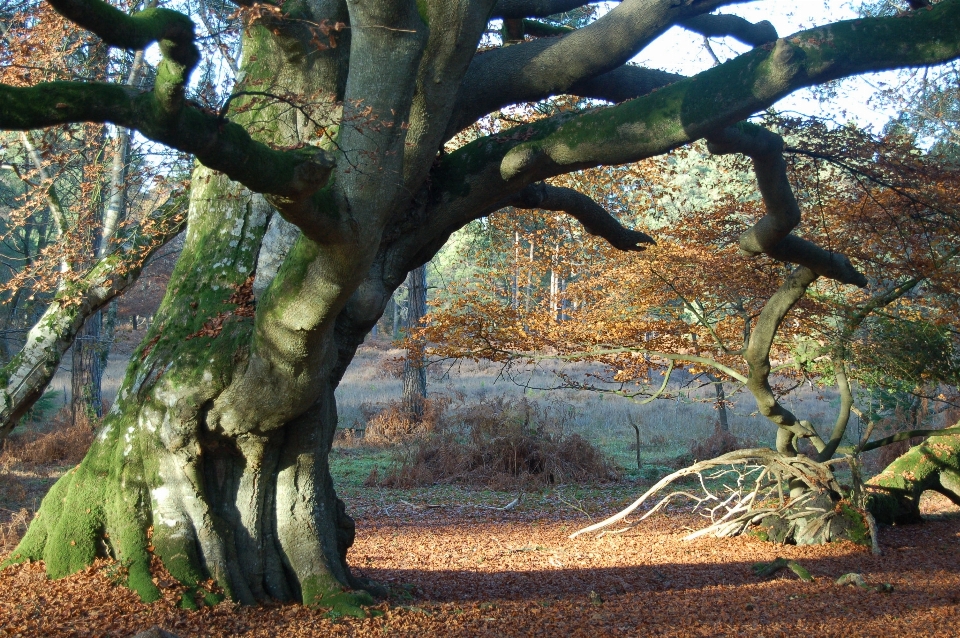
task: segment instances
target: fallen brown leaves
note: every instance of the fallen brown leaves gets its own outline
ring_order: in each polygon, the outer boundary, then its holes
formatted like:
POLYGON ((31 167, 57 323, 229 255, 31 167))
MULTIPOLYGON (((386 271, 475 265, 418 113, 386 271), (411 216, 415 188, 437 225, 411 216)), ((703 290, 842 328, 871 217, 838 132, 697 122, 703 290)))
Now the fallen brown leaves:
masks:
POLYGON ((882 540, 885 555, 878 557, 851 543, 816 547, 783 547, 748 538, 680 540, 686 526, 699 521, 677 514, 652 519, 622 535, 567 540, 566 535, 584 520, 568 510, 548 513, 528 506, 507 512, 465 507, 418 507, 406 504, 383 509, 368 507, 358 521, 358 540, 350 555, 356 572, 388 584, 396 594, 390 604, 379 605, 384 616, 362 620, 325 618, 323 614, 294 604, 250 609, 226 603, 194 613, 176 609, 173 587, 164 600, 145 606, 131 592, 110 582, 115 569, 107 562, 57 582, 46 581, 41 564, 24 565, 0 571, 0 636, 128 636, 156 624, 181 636, 477 636, 481 635, 608 636, 721 636, 725 635, 890 636, 954 636, 960 634, 960 518, 955 510, 921 526, 884 528, 882 540), (816 580, 804 583, 786 569, 766 581, 755 576, 751 565, 780 557, 799 562, 816 580), (870 583, 892 583, 892 594, 834 584, 838 576, 857 571, 870 583))
POLYGON ((206 321, 199 331, 186 337, 187 340, 199 337, 216 337, 221 333, 224 323, 231 317, 244 317, 253 318, 255 310, 255 300, 252 290, 254 276, 250 275, 244 283, 234 286, 234 293, 227 299, 226 304, 236 304, 236 308, 229 311, 223 311, 206 321))

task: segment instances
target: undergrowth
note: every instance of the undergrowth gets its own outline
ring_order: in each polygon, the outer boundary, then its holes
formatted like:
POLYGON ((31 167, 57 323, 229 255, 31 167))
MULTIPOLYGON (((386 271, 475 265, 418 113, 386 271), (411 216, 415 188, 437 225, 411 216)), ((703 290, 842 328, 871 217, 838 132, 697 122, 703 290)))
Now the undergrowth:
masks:
POLYGON ((370 447, 391 446, 421 439, 442 430, 444 414, 451 401, 446 396, 422 399, 422 414, 418 417, 409 413, 400 401, 391 402, 385 405, 371 404, 362 404, 360 408, 367 424, 363 430, 363 444, 370 447))
POLYGON ((691 440, 689 448, 689 458, 682 459, 684 466, 690 462, 711 459, 736 450, 753 448, 759 446, 756 441, 736 436, 728 430, 723 429, 719 421, 714 423, 714 431, 710 436, 702 440, 698 439, 691 440))
POLYGON ((522 399, 507 399, 502 396, 452 409, 446 404, 443 411, 434 414, 429 430, 416 440, 399 448, 394 462, 382 477, 376 468, 365 481, 367 485, 402 488, 451 483, 474 485, 495 489, 514 489, 518 487, 568 483, 586 483, 619 480, 621 470, 597 448, 578 434, 564 432, 568 412, 556 406, 522 399))
POLYGON ((3 441, 3 449, 0 455, 0 466, 8 466, 14 463, 39 465, 62 464, 77 464, 83 459, 93 439, 96 423, 85 417, 78 418, 74 424, 70 426, 70 415, 69 408, 64 408, 52 417, 43 432, 16 432, 3 441))
POLYGON ((26 532, 40 499, 63 467, 75 466, 82 460, 93 440, 96 422, 83 417, 71 426, 69 408, 64 408, 54 415, 39 429, 33 428, 15 432, 6 439, 0 452, 0 511, 0 550, 0 556, 13 550, 26 532))

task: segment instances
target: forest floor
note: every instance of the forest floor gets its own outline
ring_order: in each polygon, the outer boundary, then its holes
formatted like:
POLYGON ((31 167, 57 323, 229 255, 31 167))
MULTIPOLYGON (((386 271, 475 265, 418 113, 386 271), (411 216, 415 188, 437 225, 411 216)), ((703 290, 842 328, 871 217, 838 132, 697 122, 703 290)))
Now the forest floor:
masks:
MULTIPOLYGON (((177 608, 177 587, 165 587, 162 601, 147 605, 117 582, 117 566, 106 562, 56 582, 45 579, 43 564, 20 565, 0 571, 0 637, 108 636, 125 638, 156 625, 182 638, 201 636, 561 636, 796 636, 960 636, 960 508, 932 494, 923 501, 924 525, 880 528, 881 557, 848 542, 816 547, 780 546, 754 538, 681 540, 705 521, 685 507, 669 508, 621 534, 567 539, 571 532, 616 512, 695 452, 692 443, 710 438, 717 417, 710 402, 711 387, 677 386, 674 400, 643 406, 595 395, 534 391, 501 381, 498 367, 481 363, 451 368, 431 379, 431 391, 456 397, 450 414, 465 414, 479 405, 504 404, 525 411, 528 399, 553 436, 583 435, 623 469, 617 481, 596 484, 537 487, 529 483, 517 506, 503 510, 519 493, 453 485, 400 489, 371 486, 410 454, 402 448, 366 447, 348 441, 331 452, 331 468, 338 490, 357 523, 357 539, 347 558, 356 573, 385 584, 392 593, 364 619, 342 617, 292 604, 247 608, 227 603, 193 612, 177 608), (752 566, 780 557, 795 560, 815 577, 804 582, 787 568, 767 579, 756 576, 752 566), (859 573, 872 588, 836 585, 836 580, 847 573, 859 573), (639 425, 641 468, 637 468, 635 423, 639 425)), ((81 459, 92 435, 89 427, 67 427, 63 415, 50 415, 65 402, 67 388, 52 390, 45 404, 0 455, 0 556, 12 551, 52 483, 81 459)), ((398 350, 364 348, 337 391, 343 429, 363 427, 366 412, 399 396, 399 380, 385 373, 398 350)), ((741 443, 769 444, 769 425, 751 413, 753 405, 735 396, 730 416, 732 432, 741 443)), ((836 398, 828 391, 809 391, 792 406, 826 419, 836 398)), ((871 465, 882 468, 889 459, 876 458, 871 465)))
POLYGON ((337 617, 298 605, 247 608, 228 603, 194 612, 178 609, 172 587, 162 601, 147 605, 115 581, 116 568, 105 562, 60 581, 46 580, 42 563, 17 566, 0 571, 0 636, 129 636, 156 625, 183 638, 213 636, 593 636, 950 636, 960 636, 960 511, 944 500, 929 497, 923 507, 930 520, 921 525, 881 528, 881 557, 848 542, 816 547, 780 546, 753 538, 680 540, 690 527, 703 520, 680 511, 658 515, 619 535, 566 538, 596 516, 613 512, 635 493, 621 485, 615 487, 528 494, 514 510, 494 510, 515 496, 508 493, 441 488, 386 492, 348 499, 357 519, 357 540, 349 555, 355 572, 388 585, 393 595, 365 619, 337 617), (815 580, 805 583, 787 569, 766 580, 755 575, 752 566, 779 557, 793 559, 809 570, 815 580), (838 577, 857 572, 871 585, 892 584, 890 593, 834 584, 838 577))

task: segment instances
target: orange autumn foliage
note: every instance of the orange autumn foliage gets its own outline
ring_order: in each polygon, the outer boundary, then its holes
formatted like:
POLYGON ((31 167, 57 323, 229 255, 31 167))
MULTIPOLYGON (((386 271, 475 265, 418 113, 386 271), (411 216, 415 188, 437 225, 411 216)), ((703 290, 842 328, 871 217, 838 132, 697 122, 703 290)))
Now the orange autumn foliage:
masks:
MULTIPOLYGON (((475 225, 478 248, 463 250, 463 260, 475 266, 472 278, 451 283, 436 299, 423 331, 436 357, 486 358, 501 361, 553 361, 562 386, 610 390, 632 396, 656 393, 647 380, 671 359, 694 374, 709 369, 747 373, 741 352, 758 313, 793 266, 764 257, 748 258, 738 252, 738 236, 764 212, 745 158, 709 158, 700 147, 625 167, 587 171, 564 178, 586 193, 610 193, 604 202, 628 225, 635 224, 651 233, 659 243, 642 253, 624 253, 586 232, 568 217, 544 211, 511 210, 475 225), (558 360, 590 360, 604 367, 585 380, 565 375, 558 360)), ((955 330, 960 288, 956 255, 960 245, 960 167, 921 150, 909 136, 890 134, 880 138, 850 127, 832 130, 820 123, 775 119, 766 122, 787 140, 790 177, 803 214, 798 233, 830 251, 846 254, 870 282, 864 290, 821 278, 781 325, 771 358, 788 365, 778 373, 829 378, 830 368, 816 365, 823 354, 855 361, 877 347, 859 315, 879 311, 902 322, 920 321, 937 329, 955 330), (918 281, 881 308, 873 308, 878 297, 913 280, 918 281)))

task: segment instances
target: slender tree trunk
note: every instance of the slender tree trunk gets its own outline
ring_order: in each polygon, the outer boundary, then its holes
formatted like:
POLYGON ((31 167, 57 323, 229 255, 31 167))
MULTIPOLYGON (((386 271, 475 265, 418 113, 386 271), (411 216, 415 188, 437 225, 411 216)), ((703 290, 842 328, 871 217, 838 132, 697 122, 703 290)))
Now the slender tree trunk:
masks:
POLYGON ((514 242, 514 266, 512 276, 512 297, 511 306, 514 312, 517 312, 519 308, 519 280, 520 258, 520 246, 519 231, 515 231, 514 242))
POLYGON ((100 369, 105 372, 109 361, 109 356, 116 333, 116 328, 118 309, 118 305, 116 299, 106 306, 101 312, 100 324, 101 326, 99 356, 100 356, 100 369))
POLYGON ((103 372, 100 348, 100 312, 96 312, 88 318, 73 344, 71 383, 71 425, 89 422, 103 417, 101 384, 103 372))
MULTIPOLYGON (((114 333, 116 309, 115 303, 111 303, 105 312, 99 311, 88 317, 73 346, 71 385, 72 390, 71 409, 71 425, 92 418, 100 419, 103 415, 102 378, 105 370, 114 333)), ((102 134, 97 136, 96 144, 110 148, 110 168, 106 192, 107 197, 97 231, 94 235, 92 243, 96 259, 102 259, 108 255, 118 228, 125 218, 128 199, 127 167, 131 141, 129 130, 120 127, 111 145, 102 134)), ((126 80, 127 86, 133 86, 139 82, 143 59, 143 51, 135 53, 133 64, 126 80)), ((105 73, 106 57, 102 62, 105 73)))
POLYGON ((391 297, 392 311, 392 336, 395 342, 400 338, 400 305, 397 301, 395 292, 391 297))
POLYGON ((722 381, 711 374, 707 372, 707 378, 711 380, 715 388, 716 398, 717 402, 718 420, 721 431, 728 432, 729 428, 728 414, 726 407, 726 399, 725 392, 722 381))
POLYGON ((414 331, 421 326, 422 319, 426 314, 426 265, 421 265, 409 273, 407 280, 408 295, 407 334, 412 344, 404 360, 403 377, 402 402, 404 412, 417 420, 422 417, 426 395, 426 371, 424 363, 423 348, 421 341, 413 338, 414 331))
POLYGON ((531 308, 533 292, 533 268, 535 253, 535 241, 531 236, 528 257, 528 263, 525 300, 525 313, 529 314, 531 308))

